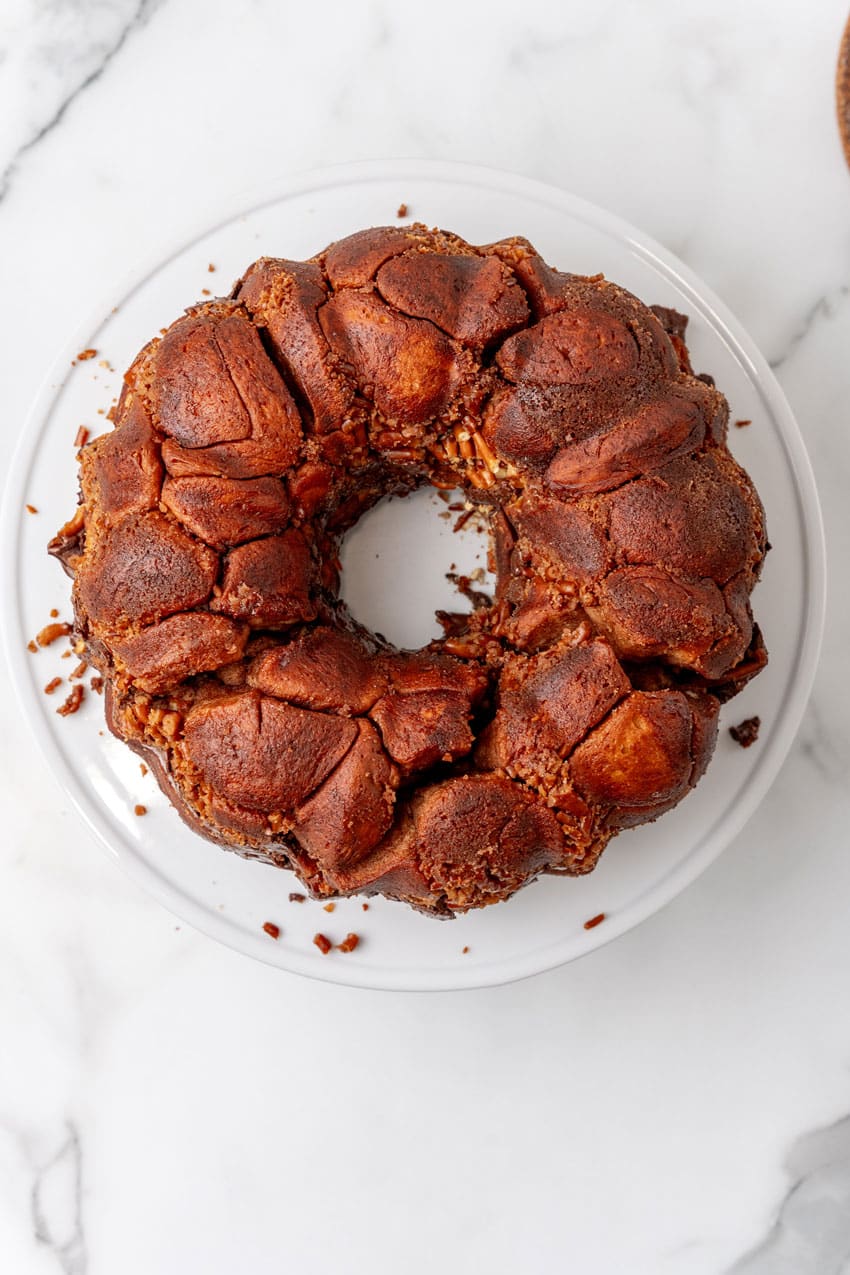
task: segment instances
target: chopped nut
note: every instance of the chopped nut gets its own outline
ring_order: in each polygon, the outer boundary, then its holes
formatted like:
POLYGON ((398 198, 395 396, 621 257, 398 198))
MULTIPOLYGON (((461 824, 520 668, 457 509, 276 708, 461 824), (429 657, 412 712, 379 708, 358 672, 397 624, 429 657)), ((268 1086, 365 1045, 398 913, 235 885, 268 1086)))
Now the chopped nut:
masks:
POLYGON ((469 946, 465 945, 462 949, 462 954, 468 954, 470 950, 469 946))
POLYGON ((67 635, 71 633, 72 627, 69 623, 63 622, 59 622, 46 625, 36 636, 36 641, 39 647, 46 647, 59 638, 67 635))
POLYGON ((148 774, 148 768, 145 763, 141 762, 140 765, 140 770, 143 777, 148 774))
POLYGON ((290 902, 297 903, 302 903, 306 901, 306 897, 304 894, 297 892, 290 892, 288 896, 290 902))
POLYGON ((84 689, 82 685, 78 683, 72 689, 64 703, 56 710, 59 715, 66 716, 77 712, 80 707, 84 697, 84 689))
POLYGON ((360 939, 356 933, 349 933, 343 941, 337 945, 337 949, 344 953, 349 953, 354 950, 359 945, 360 939))
POLYGON ((27 644, 27 648, 31 653, 36 653, 38 649, 36 642, 34 640, 30 640, 27 644))
POLYGON ((602 912, 591 918, 584 923, 584 929, 587 930, 593 929, 606 919, 606 914, 602 912))
POLYGON ((365 912, 369 910, 369 904, 365 902, 364 901, 361 905, 362 910, 365 912))
POLYGON ((406 202, 402 202, 399 206, 396 214, 397 218, 402 219, 408 217, 408 206, 406 202))
POLYGON ((736 726, 730 727, 729 732, 733 739, 743 748, 748 748, 757 740, 761 723, 759 716, 755 716, 746 719, 736 726))
POLYGON ((204 288, 202 288, 201 291, 202 295, 206 296, 210 296, 212 294, 211 293, 210 289, 204 288))
POLYGON ((317 933, 312 940, 315 946, 317 946, 323 954, 327 954, 332 950, 332 945, 329 939, 322 933, 317 933))
POLYGON ((88 668, 88 665, 86 661, 81 661, 68 676, 70 681, 78 680, 83 677, 88 668))
POLYGON ((56 608, 52 608, 49 613, 51 618, 56 618, 59 614, 59 610, 56 608))
POLYGON ((147 811, 147 807, 141 804, 136 804, 134 807, 134 814, 137 816, 142 816, 146 815, 147 811))
POLYGON ((179 713, 173 711, 169 711, 163 715, 160 724, 160 728, 165 736, 172 739, 176 734, 181 724, 181 718, 179 713))
POLYGON ((324 905, 324 910, 329 913, 332 913, 335 909, 336 903, 330 902, 324 905))
POLYGON ((38 513, 37 507, 31 504, 27 503, 25 507, 30 514, 34 514, 38 513))
POLYGON ((216 270, 216 266, 213 263, 209 263, 208 268, 208 272, 212 273, 216 270))
POLYGON ((80 425, 74 438, 74 445, 77 449, 83 447, 88 441, 90 434, 89 430, 86 426, 80 425))
POLYGON ((98 351, 93 348, 88 348, 78 353, 76 357, 78 361, 86 361, 93 358, 97 355, 98 351))
POLYGON ((98 694, 101 694, 103 690, 104 680, 102 676, 94 675, 90 680, 90 686, 93 691, 98 694))
POLYGON ((263 931, 275 940, 279 939, 281 932, 280 927, 276 924, 267 920, 262 927, 263 931))
POLYGON ((62 684, 63 678, 56 676, 47 683, 44 688, 44 692, 46 695, 50 695, 62 684))
POLYGON ((739 419, 735 421, 735 426, 738 428, 743 428, 751 425, 752 421, 749 419, 739 419))

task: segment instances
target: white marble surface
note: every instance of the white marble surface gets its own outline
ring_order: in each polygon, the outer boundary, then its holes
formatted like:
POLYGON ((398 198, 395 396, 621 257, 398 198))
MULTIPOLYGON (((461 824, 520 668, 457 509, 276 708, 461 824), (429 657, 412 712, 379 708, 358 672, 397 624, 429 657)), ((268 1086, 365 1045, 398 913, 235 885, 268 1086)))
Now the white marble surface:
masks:
POLYGON ((0 11, 0 273, 3 301, 0 372, 10 444, 48 359, 111 283, 235 195, 312 164, 393 154, 472 159, 558 182, 636 222, 688 261, 732 307, 771 359, 800 420, 823 492, 833 592, 821 670, 805 723, 777 784, 736 845, 677 901, 633 933, 575 965, 502 990, 449 995, 359 993, 305 982, 253 964, 183 927, 119 874, 78 824, 3 695, 0 710, 0 1271, 16 1275, 169 1275, 187 1272, 512 1272, 653 1275, 847 1275, 850 1269, 850 731, 843 659, 850 639, 847 397, 850 393, 850 188, 835 129, 831 77, 847 4, 717 0, 446 3, 415 10, 391 3, 302 5, 192 0, 7 0, 0 11))

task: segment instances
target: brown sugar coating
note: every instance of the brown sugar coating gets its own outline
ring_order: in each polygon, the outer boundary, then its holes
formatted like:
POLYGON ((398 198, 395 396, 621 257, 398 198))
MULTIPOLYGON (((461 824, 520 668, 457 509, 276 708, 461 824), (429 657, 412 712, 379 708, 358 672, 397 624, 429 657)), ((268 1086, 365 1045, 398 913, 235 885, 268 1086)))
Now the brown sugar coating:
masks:
POLYGON ((727 403, 710 379, 692 373, 681 314, 644 304, 606 279, 565 274, 549 267, 523 238, 475 248, 453 234, 416 225, 361 230, 304 263, 264 257, 249 268, 229 297, 195 306, 142 351, 127 373, 113 431, 81 448, 81 508, 50 546, 73 576, 76 632, 107 684, 106 717, 114 732, 142 754, 191 827, 244 855, 291 867, 315 896, 377 892, 442 916, 503 900, 537 875, 587 873, 616 831, 654 819, 684 797, 705 770, 714 748, 719 705, 759 671, 767 658, 748 603, 766 550, 763 510, 751 482, 726 449, 727 403), (447 635, 418 652, 401 651, 358 625, 339 598, 339 545, 346 532, 377 500, 428 484, 461 489, 490 521, 496 590, 469 614, 440 616, 447 635))

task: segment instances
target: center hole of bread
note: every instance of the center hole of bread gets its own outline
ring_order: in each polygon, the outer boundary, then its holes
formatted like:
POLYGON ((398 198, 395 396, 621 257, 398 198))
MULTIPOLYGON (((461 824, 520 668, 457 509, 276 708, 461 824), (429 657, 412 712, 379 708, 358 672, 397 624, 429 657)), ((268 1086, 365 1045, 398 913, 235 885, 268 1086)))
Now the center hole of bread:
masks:
POLYGON ((448 577, 450 573, 470 580, 471 588, 492 594, 494 578, 487 568, 489 540, 480 511, 467 518, 456 532, 455 527, 466 513, 464 492, 441 493, 425 486, 404 497, 388 496, 365 514, 345 537, 341 550, 342 574, 341 595, 356 621, 378 633, 400 648, 416 649, 445 634, 435 615, 436 611, 469 612, 471 603, 448 577))

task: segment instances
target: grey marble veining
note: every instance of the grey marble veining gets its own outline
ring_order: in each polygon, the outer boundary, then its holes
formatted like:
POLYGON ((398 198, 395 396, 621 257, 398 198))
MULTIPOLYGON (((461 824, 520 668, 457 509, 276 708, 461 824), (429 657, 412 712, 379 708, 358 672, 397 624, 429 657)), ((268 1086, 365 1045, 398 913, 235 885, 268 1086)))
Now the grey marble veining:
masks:
POLYGON ((55 1153, 38 1171, 33 1182, 31 1200, 33 1234, 37 1244, 45 1246, 54 1256, 63 1275, 86 1275, 87 1266, 82 1203, 82 1150, 78 1130, 70 1121, 66 1127, 64 1139, 55 1153))
POLYGON ((0 136, 0 201, 5 197, 22 159, 49 133, 59 125, 76 98, 100 78, 135 30, 148 19, 163 0, 104 0, 100 3, 90 3, 85 0, 63 0, 41 6, 34 22, 8 22, 2 32, 3 44, 0 48, 0 104, 7 106, 7 123, 0 136))
POLYGON ((827 1127, 801 1136, 785 1162, 791 1185, 780 1206, 776 1220, 764 1240, 731 1268, 728 1275, 845 1275, 850 1267, 850 1115, 827 1127))

